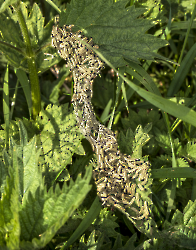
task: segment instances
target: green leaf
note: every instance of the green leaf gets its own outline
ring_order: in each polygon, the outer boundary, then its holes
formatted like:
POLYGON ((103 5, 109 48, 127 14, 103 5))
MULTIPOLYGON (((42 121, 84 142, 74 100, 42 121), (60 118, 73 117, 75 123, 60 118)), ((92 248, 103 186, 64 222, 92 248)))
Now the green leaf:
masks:
POLYGON ((126 138, 121 130, 118 140, 119 142, 119 146, 122 152, 126 154, 131 155, 133 159, 141 159, 142 157, 142 147, 150 140, 150 136, 147 134, 151 128, 152 127, 150 123, 150 126, 146 126, 143 130, 141 125, 138 125, 138 126, 133 134, 133 131, 130 129, 128 129, 126 133, 126 138))
POLYGON ((100 212, 101 208, 101 206, 99 202, 99 198, 97 197, 96 197, 90 209, 81 223, 71 236, 62 249, 62 250, 64 249, 65 250, 66 249, 80 237, 84 232, 92 223, 96 218, 100 212))
POLYGON ((195 161, 196 161, 196 153, 195 155, 196 149, 196 139, 194 139, 188 142, 187 143, 183 149, 183 155, 189 159, 195 161))
MULTIPOLYGON (((55 50, 51 45, 51 31, 53 23, 52 19, 44 28, 44 18, 37 4, 35 3, 32 10, 30 15, 28 17, 28 11, 25 3, 20 2, 19 8, 21 8, 22 13, 28 29, 32 49, 34 55, 36 59, 36 65, 38 73, 42 73, 48 69, 53 65, 59 62, 61 59, 57 54, 55 50), (47 59, 45 53, 53 55, 51 59, 47 59)), ((18 23, 18 17, 16 13, 8 9, 7 13, 2 13, 0 17, 0 29, 2 37, 0 40, 0 49, 4 54, 9 63, 16 68, 22 68, 24 71, 29 73, 29 69, 28 67, 27 60, 29 56, 22 37, 20 27, 18 23), (9 35, 11 31, 12 35, 9 35)))
POLYGON ((13 160, 14 176, 14 189, 12 189, 12 191, 10 203, 11 206, 10 206, 13 217, 10 222, 5 226, 12 228, 11 232, 8 233, 7 242, 7 247, 11 250, 19 249, 20 237, 20 231, 19 214, 20 204, 18 199, 19 195, 19 188, 18 190, 19 182, 19 171, 18 166, 17 152, 14 148, 13 153, 13 160))
MULTIPOLYGON (((34 134, 37 134, 37 147, 42 146, 42 152, 39 159, 39 162, 45 172, 46 178, 46 183, 51 183, 57 176, 63 170, 63 175, 61 175, 61 179, 68 180, 70 176, 66 168, 66 166, 72 162, 72 157, 74 153, 84 155, 84 150, 81 141, 83 137, 76 125, 75 115, 72 110, 68 110, 68 103, 59 107, 55 105, 49 105, 45 110, 41 111, 36 121, 30 121, 24 118, 23 121, 24 126, 28 133, 28 136, 30 140, 33 138, 34 134)), ((22 139, 19 132, 19 127, 20 119, 16 117, 16 121, 10 121, 10 125, 9 130, 10 135, 14 140, 16 144, 19 144, 21 139, 26 143, 25 137, 27 136, 25 131, 22 139)), ((5 143, 5 130, 0 130, 0 146, 3 150, 5 143)), ((5 129, 5 123, 1 126, 5 129)), ((22 162, 22 150, 20 158, 22 162)))
POLYGON ((196 230, 195 228, 196 216, 195 212, 196 208, 196 201, 192 202, 193 201, 189 201, 189 202, 185 208, 184 207, 183 213, 178 210, 176 210, 176 211, 172 218, 171 223, 172 226, 168 232, 168 235, 169 239, 173 241, 174 243, 180 247, 183 247, 189 249, 196 249, 196 230))
POLYGON ((21 33, 19 24, 14 21, 11 17, 7 18, 9 15, 8 13, 4 13, 0 15, 0 26, 1 36, 2 36, 1 40, 13 45, 14 45, 19 48, 21 48, 24 46, 23 39, 21 33), (11 31, 11 35, 10 33, 11 31))
MULTIPOLYGON (((43 33, 44 23, 45 18, 43 16, 38 5, 35 2, 33 6, 33 7, 29 16, 26 22, 30 36, 32 37, 35 44, 39 44, 43 37, 43 33)), ((24 5, 20 5, 23 6, 24 9, 24 5)))
POLYGON ((1 3, 0 12, 0 13, 4 12, 10 5, 15 4, 20 1, 18 0, 5 0, 3 1, 1 0, 0 5, 1 3))
POLYGON ((59 26, 74 24, 73 31, 82 30, 87 37, 92 37, 95 44, 99 45, 99 50, 107 60, 115 66, 113 67, 119 67, 127 65, 127 60, 133 61, 139 63, 138 58, 153 60, 155 57, 164 59, 163 57, 153 52, 163 46, 167 45, 167 42, 145 33, 148 30, 156 24, 146 19, 136 18, 147 10, 143 8, 135 8, 134 5, 125 8, 128 2, 127 0, 123 0, 113 3, 113 0, 101 0, 97 1, 87 0, 76 0, 67 5, 66 13, 61 12, 59 26))
POLYGON ((5 72, 3 88, 3 109, 5 125, 5 142, 4 146, 8 149, 9 143, 9 131, 10 117, 9 100, 9 66, 8 64, 5 72))
POLYGON ((19 69, 17 69, 16 72, 17 77, 19 80, 23 89, 26 99, 29 111, 30 116, 31 116, 32 102, 31 95, 31 91, 29 82, 28 78, 26 74, 23 70, 19 69))
POLYGON ((76 122, 74 113, 68 110, 68 104, 61 106, 52 105, 48 105, 46 109, 41 111, 37 119, 38 123, 44 127, 40 134, 40 139, 42 147, 42 155, 44 156, 45 160, 49 165, 51 171, 59 171, 65 167, 72 162, 72 155, 75 153, 82 155, 84 155, 84 150, 81 143, 81 140, 83 137, 79 131, 79 129, 76 125, 76 122))
POLYGON ((118 234, 116 239, 114 243, 113 249, 116 250, 122 247, 122 241, 121 234, 118 234))
MULTIPOLYGON (((170 142, 169 135, 167 132, 163 131, 162 132, 156 127, 155 129, 154 127, 155 138, 158 143, 159 146, 163 148, 165 152, 169 155, 171 155, 171 146, 170 142)), ((177 154, 182 145, 181 144, 178 139, 175 139, 174 143, 174 147, 176 154, 177 154)))
MULTIPOLYGON (((189 123, 194 126, 195 126, 196 122, 196 112, 191 109, 186 107, 181 104, 176 104, 171 101, 167 100, 164 98, 148 91, 147 91, 140 87, 136 85, 125 77, 120 73, 115 68, 99 51, 91 47, 93 51, 95 51, 97 55, 111 67, 129 86, 141 96, 149 102, 158 108, 162 109, 162 111, 166 112, 172 115, 177 117, 182 120, 189 123)), ((86 46, 90 48, 88 44, 84 42, 86 46)))
POLYGON ((196 44, 194 44, 190 50, 188 52, 184 58, 180 66, 179 68, 178 66, 177 72, 176 72, 167 92, 167 96, 172 96, 179 91, 180 88, 184 81, 184 80, 188 73, 193 63, 196 53, 196 44))
POLYGON ((196 178, 196 173, 195 169, 191 168, 192 167, 187 167, 173 168, 169 167, 171 168, 157 169, 153 169, 151 170, 152 178, 196 178))
MULTIPOLYGON (((80 174, 75 182, 71 181, 68 187, 65 182, 62 189, 60 189, 58 184, 53 192, 53 187, 47 192, 45 188, 37 189, 33 195, 29 192, 28 200, 25 208, 24 206, 20 214, 21 218, 22 229, 21 234, 27 241, 32 240, 32 244, 34 248, 39 247, 39 248, 43 247, 53 238, 56 233, 64 224, 72 214, 74 211, 82 202, 91 188, 89 184, 91 177, 92 172, 92 168, 88 167, 85 174, 82 179, 80 174)), ((25 250, 25 242, 21 242, 21 248, 25 250)))

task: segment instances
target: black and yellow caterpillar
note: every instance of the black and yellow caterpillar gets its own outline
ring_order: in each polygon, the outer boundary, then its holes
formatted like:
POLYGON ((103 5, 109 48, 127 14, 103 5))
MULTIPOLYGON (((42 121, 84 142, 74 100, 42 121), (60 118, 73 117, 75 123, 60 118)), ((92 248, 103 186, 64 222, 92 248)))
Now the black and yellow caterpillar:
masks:
POLYGON ((91 99, 93 95, 93 90, 92 86, 94 78, 98 75, 104 64, 95 53, 82 43, 83 40, 92 47, 99 48, 94 45, 92 40, 82 36, 82 32, 80 31, 73 33, 72 30, 73 25, 60 27, 58 25, 58 18, 57 16, 52 32, 52 45, 57 48, 60 56, 66 61, 68 66, 72 72, 74 81, 74 94, 72 100, 76 117, 82 133, 90 143, 97 156, 97 162, 93 171, 93 175, 97 188, 97 193, 101 200, 103 205, 116 207, 130 218, 134 220, 141 220, 148 217, 149 213, 148 202, 142 198, 142 192, 145 192, 145 186, 148 181, 148 176, 149 162, 139 161, 121 153, 118 149, 118 145, 116 137, 114 133, 96 120, 96 117, 91 103, 91 99))

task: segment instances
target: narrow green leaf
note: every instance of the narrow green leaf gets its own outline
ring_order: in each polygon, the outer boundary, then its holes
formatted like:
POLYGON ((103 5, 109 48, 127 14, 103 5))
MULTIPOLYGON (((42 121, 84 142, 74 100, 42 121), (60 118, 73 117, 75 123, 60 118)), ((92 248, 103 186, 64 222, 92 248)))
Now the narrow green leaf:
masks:
POLYGON ((5 72, 3 88, 3 110, 4 114, 5 130, 5 146, 8 150, 9 144, 8 146, 9 140, 9 123, 10 117, 9 100, 9 66, 7 63, 7 68, 5 72))
POLYGON ((78 239, 92 223, 96 218, 99 214, 101 209, 101 205, 98 196, 97 196, 92 204, 90 209, 81 223, 69 239, 61 249, 61 250, 65 250, 66 249, 78 239))
POLYGON ((192 168, 183 167, 181 168, 171 168, 153 169, 151 171, 151 175, 153 179, 156 178, 196 178, 196 170, 192 168))
POLYGON ((110 99, 102 114, 100 118, 102 120, 100 121, 106 122, 111 108, 112 103, 112 99, 110 99))
POLYGON ((20 139, 20 145, 23 147, 27 145, 28 141, 28 135, 26 130, 22 122, 23 121, 19 121, 19 125, 18 123, 19 127, 20 139))
MULTIPOLYGON (((181 104, 177 104, 173 102, 155 94, 147 91, 136 85, 121 74, 117 71, 111 63, 104 57, 102 55, 99 51, 93 48, 93 49, 101 59, 107 63, 116 73, 118 73, 121 78, 133 89, 141 96, 145 99, 150 103, 151 103, 158 108, 162 109, 161 110, 181 119, 182 120, 189 123, 194 126, 196 126, 196 112, 185 106, 181 104)), ((88 48, 89 44, 85 43, 88 48)))
POLYGON ((30 118, 31 118, 32 112, 32 106, 31 91, 29 82, 28 78, 26 74, 23 70, 19 69, 17 69, 16 72, 16 74, 22 86, 26 99, 29 111, 30 118))
POLYGON ((11 250, 19 249, 20 237, 20 232, 19 213, 19 209, 20 211, 19 204, 20 204, 18 199, 19 195, 19 188, 18 190, 19 184, 19 173, 17 156, 17 152, 15 148, 13 150, 13 159, 14 177, 14 187, 12 190, 11 198, 10 202, 11 206, 11 210, 13 217, 11 220, 9 225, 13 228, 12 229, 7 238, 7 247, 11 250))
POLYGON ((46 0, 46 2, 48 2, 60 15, 61 11, 57 6, 57 5, 50 0, 46 0))
POLYGON ((5 0, 1 6, 0 9, 0 13, 4 12, 9 6, 18 2, 20 1, 18 0, 5 0))
MULTIPOLYGON (((172 81, 169 86, 169 88, 167 94, 168 97, 173 97, 175 93, 177 93, 182 85, 184 81, 184 80, 188 73, 192 65, 196 55, 196 43, 195 43, 188 52, 185 56, 180 66, 177 70, 172 81)), ((180 118, 182 117, 177 117, 180 118)))
POLYGON ((155 83, 148 73, 139 65, 133 62, 130 62, 129 64, 134 70, 129 69, 131 68, 126 67, 126 72, 133 76, 145 86, 147 90, 155 94, 160 95, 161 95, 155 83), (135 69, 138 73, 138 74, 134 71, 135 69))

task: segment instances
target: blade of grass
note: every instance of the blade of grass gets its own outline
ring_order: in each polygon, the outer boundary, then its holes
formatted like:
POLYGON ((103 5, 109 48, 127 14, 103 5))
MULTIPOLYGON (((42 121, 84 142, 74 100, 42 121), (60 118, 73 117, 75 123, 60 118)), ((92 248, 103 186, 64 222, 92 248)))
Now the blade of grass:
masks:
POLYGON ((12 100, 11 107, 10 116, 10 120, 12 120, 13 113, 15 105, 16 98, 19 85, 19 80, 17 80, 17 81, 14 93, 12 100))
MULTIPOLYGON (((115 115, 116 108, 118 104, 118 101, 121 90, 122 82, 123 82, 121 78, 118 77, 118 79, 116 83, 116 94, 115 103, 113 108, 112 113, 110 117, 109 123, 108 124, 108 128, 111 129, 114 118, 114 113, 115 115)), ((122 69, 119 69, 119 71, 123 72, 122 69)))
MULTIPOLYGON (((164 111, 164 113, 162 112, 164 116, 165 121, 167 128, 170 142, 172 155, 172 168, 176 168, 177 166, 175 154, 174 150, 173 141, 171 135, 170 125, 168 116, 164 111)), ((167 212, 166 219, 168 220, 172 209, 174 204, 174 200, 176 195, 176 191, 177 181, 176 179, 173 179, 172 182, 171 194, 170 195, 167 208, 167 212)))
POLYGON ((28 78, 26 74, 23 70, 19 69, 17 69, 15 73, 16 73, 18 80, 19 80, 24 92, 26 99, 29 111, 30 118, 31 120, 32 112, 32 106, 31 91, 28 78))
POLYGON ((112 103, 112 99, 110 99, 103 112, 100 118, 101 121, 106 122, 107 121, 107 117, 108 117, 111 107, 112 103))
POLYGON ((153 179, 158 178, 163 178, 161 179, 170 178, 196 178, 196 170, 192 168, 186 167, 181 167, 177 168, 171 168, 153 169, 151 171, 151 176, 153 179))
POLYGON ((196 199, 196 178, 193 178, 192 188, 191 199, 193 201, 195 201, 196 199))
MULTIPOLYGON (((100 58, 104 61, 117 73, 118 73, 121 78, 133 89, 142 97, 147 100, 147 101, 163 111, 168 113, 176 117, 178 117, 184 121, 196 126, 196 112, 180 104, 177 104, 173 102, 155 94, 145 90, 140 87, 136 85, 125 77, 115 69, 111 63, 97 50, 91 47, 100 58)), ((87 47, 89 47, 89 44, 88 44, 81 40, 81 42, 84 42, 87 47)))
MULTIPOLYGON (((187 74, 191 67, 196 54, 196 45, 195 43, 186 55, 180 67, 177 66, 177 70, 171 83, 167 93, 167 96, 172 96, 176 93, 177 93, 181 86, 187 74)), ((181 63, 183 55, 187 42, 191 28, 196 11, 196 5, 194 5, 193 13, 192 13, 191 17, 187 31, 183 46, 179 60, 179 64, 181 63)))
POLYGON ((47 4, 50 4, 60 15, 61 11, 57 6, 57 5, 50 0, 44 0, 49 3, 47 4))
POLYGON ((90 210, 88 212, 85 217, 69 239, 61 249, 61 250, 65 250, 66 249, 78 239, 92 223, 96 218, 99 214, 101 210, 101 205, 98 196, 97 196, 94 201, 92 205, 91 206, 90 210))
POLYGON ((193 21, 195 17, 196 9, 196 5, 195 3, 194 7, 191 17, 188 27, 186 35, 183 46, 183 48, 182 48, 180 56, 179 61, 178 63, 180 64, 182 60, 183 55, 185 48, 185 47, 187 43, 190 32, 193 22, 193 21))
POLYGON ((195 43, 188 52, 184 58, 180 66, 177 70, 171 83, 167 93, 167 97, 172 96, 176 93, 177 93, 180 88, 192 65, 196 55, 196 43, 195 43))
POLYGON ((126 72, 133 76, 146 87, 147 90, 151 92, 161 96, 161 95, 156 85, 153 80, 147 72, 139 65, 135 63, 131 62, 128 64, 138 72, 138 74, 134 71, 127 67, 126 68, 126 72))
POLYGON ((9 66, 7 63, 7 66, 4 77, 3 92, 3 110, 4 116, 5 128, 5 146, 8 151, 9 145, 9 122, 10 118, 9 101, 9 66))

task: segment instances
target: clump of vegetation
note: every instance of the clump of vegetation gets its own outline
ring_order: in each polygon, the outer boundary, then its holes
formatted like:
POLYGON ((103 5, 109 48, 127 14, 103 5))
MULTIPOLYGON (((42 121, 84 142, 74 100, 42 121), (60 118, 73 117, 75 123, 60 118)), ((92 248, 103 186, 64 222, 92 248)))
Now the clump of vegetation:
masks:
MULTIPOLYGON (((2 106, 0 110, 1 129, 0 134, 0 189, 1 193, 0 208, 0 249, 133 249, 188 249, 195 249, 196 188, 195 181, 196 142, 195 85, 195 32, 194 27, 195 8, 192 1, 184 1, 180 4, 175 0, 170 3, 163 1, 130 1, 126 0, 111 1, 71 0, 62 5, 61 1, 38 2, 34 1, 7 0, 0 2, 0 61, 2 106), (96 152, 96 146, 82 132, 71 101, 74 94, 74 76, 70 71, 70 61, 65 68, 66 61, 59 56, 57 51, 52 45, 51 33, 54 25, 54 17, 59 14, 59 27, 72 25, 71 32, 81 32, 89 41, 93 40, 95 46, 88 45, 106 65, 94 80, 90 88, 93 94, 91 101, 95 112, 93 118, 105 129, 89 131, 92 138, 107 145, 96 152), (131 171, 118 158, 113 159, 115 151, 129 156, 130 162, 134 163, 136 176, 127 174, 131 171), (136 207, 142 210, 143 200, 149 214, 134 221, 132 212, 136 207), (98 166, 106 156, 112 167, 100 172, 98 166), (127 207, 127 190, 135 194, 132 198, 127 207), (109 188, 107 192, 107 199, 103 196, 105 187, 109 188), (114 170, 118 161, 120 165, 118 171, 114 170), (142 171, 145 164, 148 175, 142 171), (109 179, 111 174, 116 181, 109 179)), ((88 123, 88 115, 85 119, 84 128, 88 123)))

